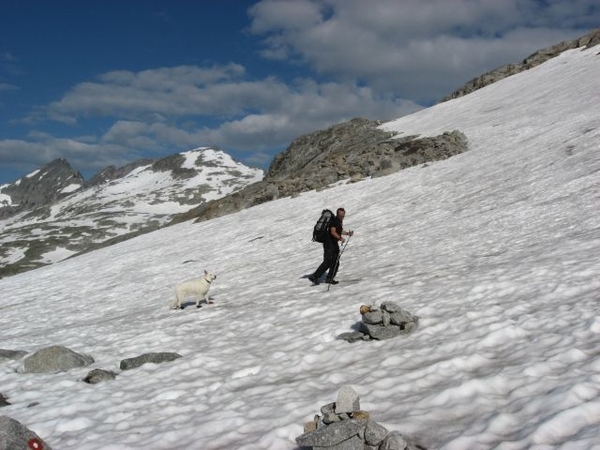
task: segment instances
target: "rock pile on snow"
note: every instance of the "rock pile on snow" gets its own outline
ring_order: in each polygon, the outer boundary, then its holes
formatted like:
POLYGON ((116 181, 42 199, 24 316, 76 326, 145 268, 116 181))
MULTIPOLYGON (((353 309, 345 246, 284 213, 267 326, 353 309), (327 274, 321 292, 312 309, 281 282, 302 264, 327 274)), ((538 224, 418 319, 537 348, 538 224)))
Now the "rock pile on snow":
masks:
POLYGON ((322 415, 315 415, 314 419, 304 425, 304 433, 296 438, 297 444, 303 448, 309 448, 316 450, 426 450, 398 431, 390 431, 370 418, 370 413, 360 409, 360 399, 355 390, 349 386, 343 386, 338 393, 336 402, 324 405, 320 410, 322 415))
POLYGON ((360 308, 362 319, 357 331, 340 334, 337 338, 353 342, 360 340, 381 340, 390 339, 400 335, 407 335, 417 329, 419 318, 405 310, 395 303, 389 301, 383 302, 380 306, 374 305, 362 305, 360 308))

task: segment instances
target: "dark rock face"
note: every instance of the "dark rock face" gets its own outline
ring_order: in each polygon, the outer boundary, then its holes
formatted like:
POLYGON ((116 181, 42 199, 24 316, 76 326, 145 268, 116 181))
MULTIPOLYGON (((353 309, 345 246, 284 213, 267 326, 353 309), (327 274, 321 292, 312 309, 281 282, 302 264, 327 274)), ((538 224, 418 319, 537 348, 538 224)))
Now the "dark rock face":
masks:
POLYGON ((590 48, 596 45, 600 44, 600 29, 592 32, 578 39, 563 42, 538 51, 524 59, 521 63, 505 65, 473 79, 469 81, 463 86, 441 100, 442 102, 461 97, 509 76, 519 73, 537 66, 567 50, 583 47, 590 48))
POLYGON ((107 167, 91 178, 85 185, 85 187, 90 187, 100 185, 123 177, 139 167, 150 165, 155 161, 151 159, 141 159, 135 161, 120 168, 113 165, 107 167))
POLYGON ((394 134, 379 128, 380 122, 357 118, 335 126, 299 137, 283 152, 275 157, 263 181, 250 185, 231 195, 202 205, 174 218, 172 224, 195 218, 199 221, 211 219, 282 197, 294 196, 306 191, 323 189, 341 180, 349 180, 353 182, 369 177, 385 176, 405 168, 447 158, 467 150, 467 140, 463 133, 454 131, 430 138, 405 137, 401 139, 394 138, 394 134))
POLYGON ((24 177, 2 189, 2 193, 10 196, 12 200, 12 205, 7 205, 0 208, 0 219, 4 219, 20 212, 30 210, 36 207, 48 204, 66 196, 79 189, 84 185, 84 180, 81 174, 73 169, 65 159, 56 159, 28 176, 24 177))

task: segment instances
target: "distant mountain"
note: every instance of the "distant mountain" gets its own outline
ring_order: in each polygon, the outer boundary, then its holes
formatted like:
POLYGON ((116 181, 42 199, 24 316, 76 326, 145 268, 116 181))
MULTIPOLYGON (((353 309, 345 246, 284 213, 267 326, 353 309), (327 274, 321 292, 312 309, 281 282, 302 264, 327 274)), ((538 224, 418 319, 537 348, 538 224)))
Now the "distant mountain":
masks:
POLYGON ((230 194, 263 178, 263 170, 248 167, 234 160, 224 152, 213 148, 199 148, 188 152, 178 153, 160 160, 139 160, 122 168, 108 167, 87 182, 63 159, 56 160, 11 184, 0 186, 0 276, 10 275, 62 260, 70 256, 154 230, 169 222, 174 215, 184 212, 201 204, 230 194))

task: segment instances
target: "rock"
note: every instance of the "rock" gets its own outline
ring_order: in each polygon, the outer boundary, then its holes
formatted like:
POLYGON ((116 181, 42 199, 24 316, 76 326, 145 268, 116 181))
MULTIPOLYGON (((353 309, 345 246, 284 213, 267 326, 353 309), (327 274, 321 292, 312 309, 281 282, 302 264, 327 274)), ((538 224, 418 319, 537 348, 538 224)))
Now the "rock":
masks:
POLYGON ((354 332, 350 332, 342 333, 336 337, 336 339, 343 340, 345 340, 350 343, 356 342, 362 340, 370 340, 370 336, 364 333, 357 331, 352 331, 354 332))
POLYGON ((30 430, 19 422, 7 416, 0 416, 0 450, 52 450, 50 446, 46 443, 34 432, 30 430))
POLYGON ((364 450, 364 446, 363 441, 359 436, 354 436, 344 441, 339 443, 331 446, 322 447, 314 446, 312 450, 364 450))
POLYGON ((368 420, 365 431, 365 441, 368 445, 377 446, 388 436, 389 432, 386 428, 372 420, 368 420))
POLYGON ((384 340, 393 338, 403 334, 403 330, 400 326, 394 325, 385 326, 379 325, 374 325, 363 323, 363 327, 365 328, 367 333, 371 338, 379 340, 384 340))
POLYGON ((22 373, 49 373, 66 371, 74 368, 87 366, 93 363, 94 359, 90 356, 77 353, 63 346, 51 346, 38 351, 28 356, 24 359, 22 367, 18 371, 22 373))
POLYGON ((15 360, 20 359, 26 355, 27 355, 27 351, 14 350, 10 350, 0 349, 0 361, 5 360, 3 359, 10 360, 15 360))
POLYGON ((396 431, 389 432, 386 428, 372 420, 370 412, 359 409, 359 401, 358 394, 351 386, 343 386, 338 393, 336 402, 323 405, 320 410, 323 416, 315 415, 313 421, 308 423, 304 427, 304 433, 296 438, 296 442, 300 447, 315 450, 427 450, 396 431), (346 412, 338 412, 338 408, 346 412))
POLYGON ((82 381, 91 384, 95 384, 99 383, 103 381, 113 380, 116 378, 116 374, 114 372, 101 369, 94 369, 85 376, 82 381))
POLYGON ((2 407, 10 405, 11 404, 7 401, 7 397, 4 396, 4 394, 0 393, 0 407, 2 407))
POLYGON ((335 414, 347 413, 351 413, 360 410, 360 402, 358 393, 350 386, 344 386, 339 390, 335 404, 335 414))
POLYGON ((337 422, 327 426, 319 428, 313 432, 304 434, 296 438, 297 444, 301 446, 316 447, 330 447, 341 443, 349 439, 362 433, 366 425, 364 421, 356 420, 346 420, 337 422))
POLYGON ((381 324, 383 321, 383 312, 378 310, 379 311, 376 311, 368 312, 362 315, 362 320, 364 323, 373 324, 373 325, 377 324, 381 324))
POLYGON ((176 353, 163 352, 161 353, 150 353, 141 355, 137 357, 125 359, 120 362, 120 370, 128 370, 139 367, 147 363, 153 363, 157 364, 165 362, 169 362, 182 357, 176 353))

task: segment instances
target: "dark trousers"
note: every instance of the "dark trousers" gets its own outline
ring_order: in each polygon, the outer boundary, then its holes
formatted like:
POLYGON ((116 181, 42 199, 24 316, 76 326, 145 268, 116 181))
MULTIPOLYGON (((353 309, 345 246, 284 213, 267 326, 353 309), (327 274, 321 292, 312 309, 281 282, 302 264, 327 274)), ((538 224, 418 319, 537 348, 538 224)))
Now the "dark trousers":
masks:
POLYGON ((323 261, 317 269, 314 274, 316 279, 320 279, 323 274, 328 270, 327 277, 328 281, 335 278, 339 266, 338 262, 338 258, 340 251, 338 244, 332 240, 327 240, 323 245, 324 254, 323 261))

